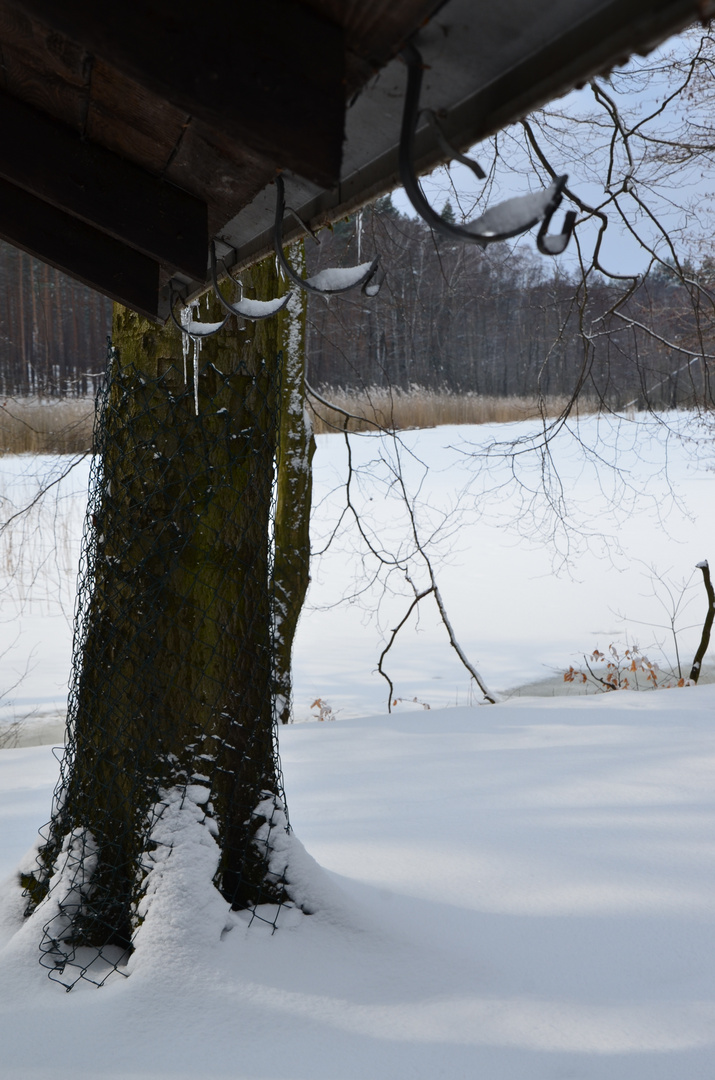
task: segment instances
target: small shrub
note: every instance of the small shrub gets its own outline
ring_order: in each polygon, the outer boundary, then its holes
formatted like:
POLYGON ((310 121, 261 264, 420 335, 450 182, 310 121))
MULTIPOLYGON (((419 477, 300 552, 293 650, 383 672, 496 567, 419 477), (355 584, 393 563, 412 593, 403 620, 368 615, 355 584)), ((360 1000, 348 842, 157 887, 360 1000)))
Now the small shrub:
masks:
POLYGON ((612 643, 608 648, 608 654, 596 649, 589 656, 583 655, 586 671, 570 666, 563 676, 564 682, 590 684, 602 692, 626 689, 651 689, 681 687, 691 685, 691 681, 681 677, 677 679, 663 672, 658 666, 642 653, 637 645, 621 648, 612 643))
POLYGON ((317 698, 311 705, 311 709, 318 710, 313 715, 318 721, 328 721, 335 720, 336 716, 331 706, 321 698, 317 698))

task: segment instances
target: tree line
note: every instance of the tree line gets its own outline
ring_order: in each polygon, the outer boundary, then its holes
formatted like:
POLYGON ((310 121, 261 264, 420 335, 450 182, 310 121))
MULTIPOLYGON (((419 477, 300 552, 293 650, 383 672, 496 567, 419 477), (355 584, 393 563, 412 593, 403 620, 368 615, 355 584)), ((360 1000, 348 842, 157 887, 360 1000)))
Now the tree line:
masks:
POLYGON ((94 391, 93 374, 104 370, 106 356, 106 339, 111 327, 112 302, 100 294, 5 242, 0 241, 0 394, 7 396, 51 397, 84 396, 94 391))

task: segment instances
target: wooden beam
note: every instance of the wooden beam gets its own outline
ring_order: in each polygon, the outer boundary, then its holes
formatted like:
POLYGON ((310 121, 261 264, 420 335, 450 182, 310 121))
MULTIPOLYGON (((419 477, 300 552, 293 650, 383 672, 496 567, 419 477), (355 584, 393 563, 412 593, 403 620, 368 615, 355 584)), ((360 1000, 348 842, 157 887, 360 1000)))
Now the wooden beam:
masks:
POLYGON ((158 314, 159 264, 146 256, 0 178, 0 237, 10 243, 156 322, 160 321, 158 314))
POLYGON ((197 7, 193 0, 126 0, 119 4, 99 4, 93 0, 11 0, 15 5, 53 29, 59 31, 155 93, 262 154, 279 167, 286 167, 327 188, 339 181, 346 104, 344 30, 311 8, 293 0, 206 0, 197 7))
POLYGON ((98 145, 84 141, 72 129, 18 100, 0 92, 0 177, 127 244, 160 263, 200 279, 206 277, 208 256, 207 207, 200 200, 172 185, 155 178, 138 167, 98 145))

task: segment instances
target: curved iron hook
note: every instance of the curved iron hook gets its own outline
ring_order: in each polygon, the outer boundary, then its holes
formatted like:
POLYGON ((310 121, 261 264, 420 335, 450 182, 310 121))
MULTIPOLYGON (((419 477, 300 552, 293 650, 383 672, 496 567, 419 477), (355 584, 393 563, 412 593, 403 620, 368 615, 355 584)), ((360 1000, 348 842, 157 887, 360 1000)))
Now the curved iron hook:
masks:
POLYGON ((445 154, 449 156, 451 160, 457 160, 471 170, 476 176, 480 180, 486 179, 486 174, 479 163, 458 151, 447 139, 443 131, 437 115, 435 111, 431 109, 424 109, 419 112, 425 116, 430 122, 435 134, 438 143, 445 154))
MULTIPOLYGON (((550 256, 561 254, 566 248, 572 235, 577 215, 576 211, 567 211, 564 218, 564 222, 561 234, 547 235, 547 231, 553 215, 557 207, 555 205, 552 210, 547 213, 537 234, 536 245, 540 253, 550 256)), ((563 177, 564 185, 567 177, 563 177)))
POLYGON ((212 282, 217 297, 224 309, 229 313, 250 321, 256 321, 270 317, 276 314, 286 306, 292 294, 289 290, 284 296, 268 301, 252 300, 243 297, 241 282, 236 282, 241 289, 241 298, 235 303, 228 303, 221 293, 218 281, 215 241, 212 241, 210 247, 210 259, 212 282))
POLYGON ((182 333, 192 339, 202 338, 211 336, 221 331, 224 327, 230 317, 230 311, 220 323, 202 323, 197 321, 191 320, 186 324, 181 323, 176 317, 174 310, 177 298, 181 299, 180 293, 175 292, 172 287, 171 293, 170 306, 170 313, 172 320, 176 326, 182 333))
MULTIPOLYGON (((399 153, 399 167, 401 180, 411 203, 426 223, 436 231, 451 238, 481 246, 509 239, 525 232, 542 221, 537 240, 537 249, 545 255, 556 255, 565 250, 573 230, 576 214, 570 211, 566 214, 562 233, 551 237, 546 235, 549 224, 562 199, 563 189, 568 179, 566 175, 556 177, 550 187, 543 191, 509 199, 488 209, 480 217, 464 226, 454 225, 442 218, 428 202, 423 193, 413 166, 415 133, 420 114, 419 105, 422 81, 423 64, 421 55, 414 44, 408 43, 400 53, 408 66, 408 78, 403 113, 399 153)), ((453 149, 444 136, 433 112, 429 111, 442 149, 469 166, 481 179, 485 175, 481 167, 453 149)))
POLYGON ((283 220, 285 213, 285 185, 282 177, 279 173, 275 178, 277 196, 276 201, 276 213, 274 231, 274 240, 276 255, 283 271, 296 285, 308 292, 324 295, 331 295, 344 292, 360 285, 367 296, 375 296, 382 282, 371 282, 376 275, 378 264, 378 256, 371 262, 348 268, 327 268, 307 279, 300 277, 290 265, 283 252, 283 220))

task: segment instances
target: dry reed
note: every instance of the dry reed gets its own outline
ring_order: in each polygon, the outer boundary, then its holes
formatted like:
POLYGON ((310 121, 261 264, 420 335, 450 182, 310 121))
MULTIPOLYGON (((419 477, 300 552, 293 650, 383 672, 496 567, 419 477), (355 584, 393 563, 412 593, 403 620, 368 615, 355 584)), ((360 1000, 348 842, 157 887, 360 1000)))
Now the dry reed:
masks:
MULTIPOLYGON (((389 430, 398 430, 427 428, 443 425, 464 425, 514 422, 542 416, 558 416, 568 404, 567 398, 556 396, 539 400, 534 397, 499 397, 415 387, 407 391, 396 389, 369 388, 361 392, 335 388, 322 388, 319 393, 322 398, 345 412, 362 419, 348 419, 348 430, 357 431, 374 430, 376 425, 389 430)), ((343 429, 346 418, 341 412, 332 410, 319 401, 309 398, 313 413, 316 433, 325 433, 343 429)), ((579 413, 597 411, 597 404, 579 403, 579 413)))
POLYGON ((94 401, 88 398, 47 400, 8 398, 0 403, 0 454, 18 454, 22 453, 43 454, 66 454, 82 452, 90 448, 94 413, 94 401))
MULTIPOLYGON (((409 390, 370 388, 360 392, 338 388, 325 388, 320 391, 321 397, 361 420, 348 420, 348 431, 374 430, 376 424, 389 430, 419 429, 439 426, 514 422, 543 415, 558 416, 567 403, 566 398, 552 397, 539 402, 536 398, 522 397, 504 398, 415 387, 409 390)), ((0 454, 34 453, 41 454, 82 452, 90 448, 94 411, 92 399, 82 398, 52 400, 8 399, 0 403, 0 454)), ((345 416, 310 398, 316 433, 324 433, 343 429, 345 416)), ((582 401, 578 412, 587 413, 597 409, 582 401)))

